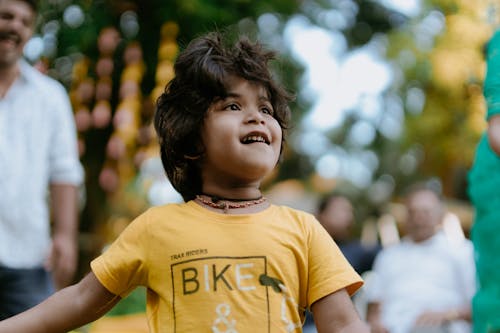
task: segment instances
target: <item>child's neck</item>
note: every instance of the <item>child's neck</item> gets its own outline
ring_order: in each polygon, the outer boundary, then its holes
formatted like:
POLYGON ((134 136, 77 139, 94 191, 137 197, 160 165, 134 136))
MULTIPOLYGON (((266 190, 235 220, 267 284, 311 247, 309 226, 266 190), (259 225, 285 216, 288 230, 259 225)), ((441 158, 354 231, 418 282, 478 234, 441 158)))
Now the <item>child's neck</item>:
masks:
POLYGON ((226 197, 222 197, 220 196, 207 193, 201 193, 199 196, 203 198, 208 198, 213 202, 223 201, 232 202, 243 202, 258 201, 263 199, 263 198, 262 194, 259 194, 259 196, 251 198, 246 197, 244 198, 240 198, 230 197, 232 198, 226 197))
POLYGON ((267 199, 265 197, 261 196, 257 198, 249 200, 243 199, 228 199, 211 196, 204 194, 196 196, 196 201, 206 206, 213 208, 217 210, 222 210, 225 214, 229 213, 229 210, 236 210, 250 208, 261 207, 261 203, 262 204, 266 203, 267 199))
POLYGON ((239 187, 225 188, 208 186, 204 186, 200 195, 205 195, 212 198, 220 200, 233 201, 246 201, 257 200, 261 198, 262 196, 260 189, 253 186, 249 187, 239 187))
POLYGON ((236 192, 227 193, 227 197, 222 195, 222 192, 217 191, 216 194, 212 192, 202 193, 196 196, 195 202, 206 208, 220 213, 231 214, 244 214, 255 213, 265 209, 270 206, 266 198, 262 196, 260 190, 257 191, 246 191, 240 193, 236 192), (237 196, 241 194, 241 198, 237 196))

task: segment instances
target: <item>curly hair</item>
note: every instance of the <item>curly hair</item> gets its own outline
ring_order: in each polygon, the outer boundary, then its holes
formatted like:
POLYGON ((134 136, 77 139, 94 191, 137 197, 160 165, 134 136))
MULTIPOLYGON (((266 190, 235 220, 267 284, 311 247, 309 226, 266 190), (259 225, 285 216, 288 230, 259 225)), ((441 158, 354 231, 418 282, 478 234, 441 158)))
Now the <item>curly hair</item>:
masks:
POLYGON ((38 5, 39 1, 35 0, 20 0, 20 1, 24 2, 30 6, 35 13, 36 13, 38 9, 38 5))
POLYGON ((175 76, 167 85, 163 94, 158 98, 154 120, 154 124, 159 139, 161 160, 167 175, 173 186, 182 196, 185 201, 192 200, 196 195, 201 193, 202 187, 200 160, 204 152, 201 131, 206 112, 214 100, 227 97, 228 83, 231 76, 236 76, 261 85, 266 89, 275 112, 273 116, 278 122, 283 132, 281 147, 282 152, 285 138, 285 134, 290 118, 290 110, 288 104, 294 97, 275 81, 268 67, 268 62, 275 58, 275 53, 267 50, 258 42, 252 42, 244 36, 232 44, 227 43, 223 34, 218 32, 212 32, 193 40, 178 57, 174 66, 175 76))

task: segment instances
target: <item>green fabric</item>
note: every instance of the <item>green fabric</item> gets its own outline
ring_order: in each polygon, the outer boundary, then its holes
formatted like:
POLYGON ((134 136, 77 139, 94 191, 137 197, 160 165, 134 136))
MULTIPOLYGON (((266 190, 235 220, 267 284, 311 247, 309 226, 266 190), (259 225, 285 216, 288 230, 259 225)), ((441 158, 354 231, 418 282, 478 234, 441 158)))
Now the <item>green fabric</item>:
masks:
POLYGON ((479 215, 480 214, 486 213, 491 210, 498 211, 500 207, 500 157, 496 155, 489 145, 485 134, 481 139, 477 147, 475 160, 472 168, 469 174, 469 187, 468 189, 470 198, 476 209, 479 215))
POLYGON ((493 36, 488 43, 486 59, 487 65, 487 71, 484 83, 484 94, 487 104, 487 118, 495 114, 500 114, 500 29, 493 36))
MULTIPOLYGON (((474 333, 487 333, 500 332, 500 187, 500 158, 490 147, 485 133, 482 137, 477 147, 474 163, 469 175, 469 195, 476 210, 471 236, 475 248, 476 264, 479 286, 478 291, 474 297, 472 306, 473 312, 474 333)), ((487 64, 487 71, 484 83, 484 94, 487 104, 487 119, 496 114, 500 114, 500 29, 494 33, 488 44, 486 60, 487 64)))

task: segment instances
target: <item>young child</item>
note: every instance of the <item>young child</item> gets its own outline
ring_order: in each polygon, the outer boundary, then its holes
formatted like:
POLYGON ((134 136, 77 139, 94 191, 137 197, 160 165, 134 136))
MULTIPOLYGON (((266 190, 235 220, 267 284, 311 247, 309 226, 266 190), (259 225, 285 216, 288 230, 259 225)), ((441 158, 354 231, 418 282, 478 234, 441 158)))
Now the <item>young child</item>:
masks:
POLYGON ((272 205, 263 197, 259 188, 263 178, 271 172, 279 160, 289 117, 289 95, 273 80, 267 64, 275 56, 260 45, 242 38, 234 44, 226 44, 220 33, 211 33, 192 41, 179 56, 175 65, 175 76, 158 101, 155 123, 161 147, 161 156, 167 175, 186 202, 151 208, 132 222, 107 251, 91 263, 92 271, 77 284, 60 291, 43 303, 9 320, 0 322, 0 333, 21 332, 65 332, 99 318, 137 286, 147 286, 147 315, 151 332, 301 332, 305 309, 311 307, 319 332, 369 332, 359 317, 349 297, 362 285, 362 281, 345 259, 331 238, 312 215, 286 207, 272 205))

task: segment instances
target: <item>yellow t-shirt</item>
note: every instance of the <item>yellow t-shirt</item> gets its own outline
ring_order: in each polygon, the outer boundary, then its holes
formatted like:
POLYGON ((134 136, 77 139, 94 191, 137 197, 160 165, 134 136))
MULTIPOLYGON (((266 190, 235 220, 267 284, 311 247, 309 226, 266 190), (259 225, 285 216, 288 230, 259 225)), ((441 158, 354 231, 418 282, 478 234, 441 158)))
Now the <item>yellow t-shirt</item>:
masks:
POLYGON ((317 300, 345 287, 351 295, 362 285, 362 280, 348 263, 328 234, 312 215, 286 207, 273 205, 259 213, 244 215, 230 215, 217 213, 206 209, 192 201, 181 204, 172 204, 151 208, 132 222, 113 244, 90 264, 99 281, 111 292, 124 297, 138 285, 147 286, 147 315, 151 332, 225 332, 229 333, 294 332, 296 328, 301 327, 305 309, 317 300))

